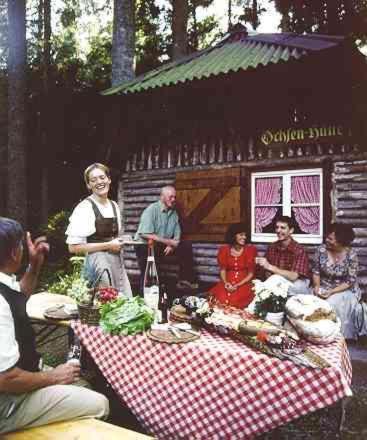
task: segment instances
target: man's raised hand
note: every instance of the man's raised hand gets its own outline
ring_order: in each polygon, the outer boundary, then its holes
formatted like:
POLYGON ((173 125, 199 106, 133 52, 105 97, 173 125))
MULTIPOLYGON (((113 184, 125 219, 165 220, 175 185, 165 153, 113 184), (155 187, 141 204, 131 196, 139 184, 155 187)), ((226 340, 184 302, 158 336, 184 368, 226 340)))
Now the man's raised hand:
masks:
POLYGON ((32 240, 30 232, 26 232, 26 241, 28 250, 29 258, 29 262, 31 266, 40 267, 43 263, 46 256, 49 253, 50 247, 45 236, 41 236, 37 238, 33 241, 32 240))

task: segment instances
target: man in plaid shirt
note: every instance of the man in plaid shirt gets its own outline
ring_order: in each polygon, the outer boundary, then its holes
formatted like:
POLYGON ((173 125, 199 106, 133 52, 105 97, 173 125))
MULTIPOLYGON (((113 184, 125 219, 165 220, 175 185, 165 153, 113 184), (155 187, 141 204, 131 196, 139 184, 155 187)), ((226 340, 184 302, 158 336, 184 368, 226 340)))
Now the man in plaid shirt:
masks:
POLYGON ((264 258, 258 258, 257 262, 265 271, 266 278, 276 274, 289 282, 288 295, 301 294, 311 294, 310 283, 310 273, 308 257, 304 248, 291 237, 294 231, 294 224, 292 219, 287 216, 282 216, 277 219, 275 229, 278 239, 275 243, 271 244, 267 250, 264 258))

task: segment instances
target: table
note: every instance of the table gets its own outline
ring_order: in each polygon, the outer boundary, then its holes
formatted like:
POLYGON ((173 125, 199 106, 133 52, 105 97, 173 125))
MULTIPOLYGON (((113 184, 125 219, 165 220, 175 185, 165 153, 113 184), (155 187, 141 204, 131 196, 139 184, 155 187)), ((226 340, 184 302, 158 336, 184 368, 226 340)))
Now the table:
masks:
POLYGON ((27 313, 31 320, 36 321, 40 323, 51 324, 56 324, 60 326, 70 327, 70 320, 56 320, 49 319, 44 316, 44 312, 49 308, 53 306, 60 305, 65 305, 67 304, 76 306, 75 300, 66 295, 63 295, 45 292, 35 294, 31 295, 27 303, 26 309, 27 313))
POLYGON ((65 327, 68 333, 69 343, 71 343, 73 336, 70 326, 70 320, 55 320, 49 319, 44 316, 45 311, 52 306, 67 304, 76 305, 75 301, 71 298, 65 295, 63 295, 45 292, 35 294, 31 295, 27 303, 26 310, 32 324, 37 324, 41 326, 41 329, 36 333, 38 346, 42 346, 46 342, 50 342, 61 337, 59 336, 52 338, 49 337, 60 327, 65 327))
POLYGON ((289 361, 283 361, 255 351, 240 342, 202 330, 201 339, 189 343, 172 345, 155 342, 143 335, 122 337, 105 335, 100 327, 89 327, 73 320, 72 327, 105 377, 123 401, 127 404, 147 431, 164 440, 180 438, 193 439, 248 439, 273 429, 305 414, 328 406, 351 394, 351 367, 349 355, 343 337, 328 346, 312 346, 315 352, 324 357, 332 367, 323 370, 300 367, 289 361))

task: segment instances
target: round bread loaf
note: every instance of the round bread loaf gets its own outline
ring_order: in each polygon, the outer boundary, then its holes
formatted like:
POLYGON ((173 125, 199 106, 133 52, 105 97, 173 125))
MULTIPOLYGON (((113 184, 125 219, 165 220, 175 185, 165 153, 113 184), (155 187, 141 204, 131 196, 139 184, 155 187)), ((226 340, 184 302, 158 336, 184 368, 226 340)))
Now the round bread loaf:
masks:
POLYGON ((327 344, 335 340, 340 334, 341 322, 337 317, 331 305, 326 301, 318 297, 311 295, 297 295, 290 298, 286 304, 286 308, 287 318, 295 328, 299 334, 312 343, 321 344, 327 344))
POLYGON ((300 294, 292 297, 288 300, 285 307, 287 315, 293 318, 308 321, 318 321, 322 319, 335 319, 335 315, 331 306, 328 302, 316 296, 312 295, 304 295, 300 294))

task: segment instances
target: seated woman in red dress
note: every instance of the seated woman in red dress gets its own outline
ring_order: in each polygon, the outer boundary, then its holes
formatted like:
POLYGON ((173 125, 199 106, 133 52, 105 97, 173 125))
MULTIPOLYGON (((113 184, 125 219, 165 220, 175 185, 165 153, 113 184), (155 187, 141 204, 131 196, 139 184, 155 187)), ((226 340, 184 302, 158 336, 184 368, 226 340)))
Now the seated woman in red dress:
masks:
POLYGON ((246 226, 243 224, 231 224, 226 233, 226 242, 229 244, 221 246, 218 252, 218 263, 220 267, 220 275, 221 281, 216 284, 208 293, 221 303, 243 309, 251 302, 254 296, 252 289, 252 282, 255 272, 255 258, 257 254, 256 247, 246 243, 246 226))

